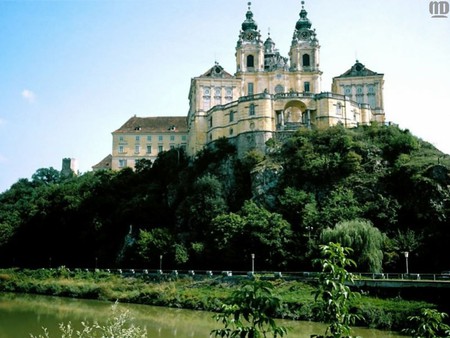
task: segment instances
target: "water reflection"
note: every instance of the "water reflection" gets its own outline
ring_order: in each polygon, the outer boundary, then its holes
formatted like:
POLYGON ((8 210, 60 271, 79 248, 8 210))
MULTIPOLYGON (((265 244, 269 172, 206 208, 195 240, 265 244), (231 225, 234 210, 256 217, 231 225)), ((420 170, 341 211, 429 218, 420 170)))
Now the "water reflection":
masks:
MULTIPOLYGON (((81 321, 92 323, 94 320, 104 324, 111 314, 111 302, 31 295, 7 294, 0 294, 0 338, 18 338, 29 337, 29 333, 42 334, 42 327, 48 328, 53 338, 61 335, 57 325, 62 322, 66 323, 71 322, 76 329, 81 329, 81 321)), ((118 304, 119 307, 128 309, 136 324, 147 329, 149 338, 157 337, 162 338, 184 337, 195 338, 210 338, 209 332, 213 329, 221 326, 212 319, 213 314, 208 312, 195 311, 131 304, 118 304)), ((309 338, 312 333, 320 334, 324 333, 326 325, 311 322, 281 321, 283 325, 291 328, 288 337, 303 338, 309 338)), ((353 334, 368 338, 376 337, 397 338, 403 337, 397 334, 381 331, 355 328, 353 334)))

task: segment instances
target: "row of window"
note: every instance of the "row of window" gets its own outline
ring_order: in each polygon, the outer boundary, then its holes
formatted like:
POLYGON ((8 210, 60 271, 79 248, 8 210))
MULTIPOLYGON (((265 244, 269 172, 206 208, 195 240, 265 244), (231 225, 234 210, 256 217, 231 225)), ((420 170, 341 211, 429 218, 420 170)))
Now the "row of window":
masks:
MULTIPOLYGON (((140 142, 142 138, 143 139, 146 139, 147 142, 151 142, 153 140, 153 136, 151 135, 144 136, 136 135, 134 139, 135 139, 136 142, 140 142)), ((163 135, 159 135, 158 137, 157 135, 157 140, 160 142, 164 141, 164 137, 163 135)), ((176 139, 176 135, 170 135, 168 136, 170 141, 175 141, 176 139)), ((125 142, 125 136, 119 136, 119 142, 125 142)), ((186 141, 187 140, 187 136, 185 135, 181 135, 181 139, 182 141, 186 141)))
MULTIPOLYGON (((141 152, 141 146, 139 145, 135 145, 134 149, 134 153, 136 154, 140 154, 141 152)), ((125 148, 124 146, 120 145, 119 145, 118 149, 118 153, 121 154, 122 154, 126 153, 125 148)), ((146 148, 146 152, 147 154, 151 154, 152 152, 152 145, 147 145, 146 148)), ((158 145, 158 153, 163 151, 164 149, 163 145, 158 145)), ((173 144, 172 144, 168 147, 170 147, 170 150, 175 149, 175 145, 173 144)))
MULTIPOLYGON (((311 65, 311 58, 309 54, 303 54, 302 57, 302 65, 305 67, 310 67, 311 65)), ((247 67, 250 68, 254 68, 255 66, 255 57, 251 54, 247 56, 247 67)))
MULTIPOLYGON (((213 90, 215 98, 216 97, 221 97, 222 95, 222 88, 218 87, 215 87, 213 90)), ((204 87, 203 90, 203 96, 208 97, 212 96, 211 95, 211 87, 204 87)), ((232 97, 232 88, 230 87, 226 87, 225 90, 225 96, 228 97, 232 97)))
MULTIPOLYGON (((146 148, 146 154, 151 154, 152 152, 152 147, 151 145, 147 145, 146 148)), ((165 151, 163 145, 158 145, 157 149, 158 153, 165 151)), ((141 147, 139 146, 135 146, 135 154, 140 154, 141 150, 141 147)), ((119 146, 119 152, 120 154, 124 154, 125 152, 125 148, 124 150, 123 146, 119 146)), ((175 149, 176 146, 172 144, 169 147, 170 151, 171 150, 175 149)), ((186 145, 184 144, 180 145, 181 148, 186 149, 186 145)), ((120 165, 120 161, 125 161, 126 164, 126 159, 119 159, 119 167, 120 165)))
MULTIPOLYGON (((257 107, 253 103, 249 105, 249 116, 254 116, 256 113, 255 107, 257 107)), ((229 114, 229 122, 234 122, 234 117, 236 113, 236 111, 230 111, 229 114)), ((210 117, 209 122, 209 127, 212 128, 213 126, 213 119, 214 118, 210 117)))
MULTIPOLYGON (((367 87, 367 94, 370 95, 370 94, 374 95, 375 93, 375 86, 372 84, 368 85, 366 85, 367 87)), ((364 95, 364 85, 356 85, 356 94, 364 95)), ((351 95, 353 92, 352 88, 353 86, 348 85, 344 87, 345 89, 344 88, 345 95, 351 95)))

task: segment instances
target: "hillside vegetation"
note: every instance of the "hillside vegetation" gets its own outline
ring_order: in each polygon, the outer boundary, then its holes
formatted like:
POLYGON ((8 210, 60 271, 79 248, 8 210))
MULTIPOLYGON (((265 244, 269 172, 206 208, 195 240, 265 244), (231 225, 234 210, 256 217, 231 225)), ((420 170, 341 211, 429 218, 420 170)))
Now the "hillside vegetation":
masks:
POLYGON ((62 177, 59 171, 52 168, 39 168, 31 179, 21 179, 0 196, 0 267, 121 267, 159 269, 161 254, 164 269, 250 269, 251 254, 256 254, 256 270, 310 270, 320 244, 333 240, 352 247, 359 271, 405 271, 403 251, 409 251, 410 272, 437 272, 450 269, 450 257, 447 245, 450 239, 450 158, 428 143, 396 126, 372 125, 348 130, 340 126, 322 130, 300 130, 287 139, 269 141, 267 155, 253 150, 240 159, 236 156, 236 149, 224 139, 218 140, 213 147, 204 150, 194 159, 188 159, 180 148, 161 153, 154 164, 142 159, 135 170, 89 172, 73 177, 62 177))

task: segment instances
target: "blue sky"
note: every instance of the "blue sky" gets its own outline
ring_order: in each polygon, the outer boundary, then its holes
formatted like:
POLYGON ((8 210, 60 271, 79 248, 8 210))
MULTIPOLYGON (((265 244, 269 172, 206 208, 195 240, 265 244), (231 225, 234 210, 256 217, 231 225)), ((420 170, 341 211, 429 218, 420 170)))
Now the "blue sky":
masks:
MULTIPOLYGON (((188 92, 191 78, 198 76, 218 62, 230 73, 236 72, 234 53, 240 27, 247 10, 247 0, 96 0, 10 1, 0 0, 0 193, 20 178, 29 178, 39 168, 53 167, 59 170, 64 157, 76 158, 81 172, 85 172, 111 152, 112 139, 111 132, 118 128, 131 116, 186 115, 188 111, 188 92)), ((322 91, 330 91, 332 77, 342 74, 358 59, 370 69, 385 74, 385 109, 387 118, 450 155, 449 122, 450 118, 450 18, 431 18, 428 0, 385 0, 371 1, 349 0, 306 0, 306 8, 321 45, 322 91)), ((265 40, 268 30, 283 56, 287 56, 293 31, 301 9, 300 0, 253 0, 251 10, 265 40)))

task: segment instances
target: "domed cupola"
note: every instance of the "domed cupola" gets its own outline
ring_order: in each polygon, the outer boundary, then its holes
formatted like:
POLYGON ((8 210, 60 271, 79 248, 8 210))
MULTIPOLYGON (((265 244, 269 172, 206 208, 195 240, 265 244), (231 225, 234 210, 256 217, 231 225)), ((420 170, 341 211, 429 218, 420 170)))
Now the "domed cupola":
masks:
POLYGON ((307 18, 307 12, 304 8, 304 1, 302 1, 302 9, 300 13, 300 18, 297 22, 296 24, 296 28, 297 30, 310 29, 312 25, 311 21, 307 18))
POLYGON ((266 55, 267 54, 273 54, 275 51, 275 44, 273 40, 271 39, 270 34, 269 36, 264 43, 264 47, 266 55))
POLYGON ((246 14, 246 19, 242 24, 242 31, 246 32, 244 31, 252 30, 256 31, 258 27, 256 22, 253 19, 253 14, 251 10, 251 2, 248 2, 248 10, 246 14))
POLYGON ((241 26, 241 30, 239 35, 238 46, 242 45, 242 43, 260 43, 262 44, 260 31, 259 33, 257 24, 253 18, 253 14, 251 10, 251 2, 248 2, 248 10, 246 14, 246 19, 241 26))
POLYGON ((305 42, 317 44, 318 42, 316 35, 315 30, 311 29, 312 23, 307 17, 307 12, 304 7, 305 2, 302 0, 302 8, 300 14, 300 18, 297 22, 295 28, 293 36, 292 44, 294 45, 305 42))

